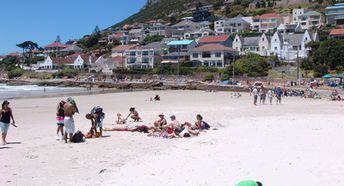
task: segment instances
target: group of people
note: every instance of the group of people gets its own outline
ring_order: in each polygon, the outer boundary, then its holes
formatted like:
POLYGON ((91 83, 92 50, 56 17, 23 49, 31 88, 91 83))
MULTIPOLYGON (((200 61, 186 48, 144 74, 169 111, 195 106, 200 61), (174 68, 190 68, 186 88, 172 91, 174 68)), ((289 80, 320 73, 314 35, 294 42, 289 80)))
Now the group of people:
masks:
POLYGON ((201 131, 210 129, 210 125, 202 120, 204 119, 199 113, 196 117, 196 121, 193 125, 189 122, 185 122, 182 124, 178 121, 175 115, 170 116, 170 122, 168 122, 163 113, 159 114, 159 119, 152 124, 144 125, 138 125, 142 120, 137 110, 133 106, 129 110, 129 114, 124 118, 121 113, 117 113, 116 128, 107 129, 103 129, 103 122, 105 118, 105 114, 103 110, 100 106, 93 107, 90 112, 85 115, 85 118, 91 122, 91 129, 84 135, 79 131, 75 133, 75 126, 73 117, 75 113, 79 113, 76 103, 71 97, 66 100, 63 100, 58 103, 56 116, 57 126, 57 134, 56 139, 61 141, 64 140, 66 144, 69 138, 69 142, 79 142, 83 141, 83 138, 97 138, 103 136, 103 131, 122 131, 141 132, 148 133, 148 136, 155 136, 167 138, 188 137, 199 135, 201 131), (131 124, 126 125, 129 118, 132 119, 131 124), (123 127, 117 127, 119 126, 125 126, 123 127))
POLYGON ((250 95, 253 95, 254 100, 253 104, 256 106, 258 103, 258 97, 259 99, 259 104, 266 104, 266 99, 268 99, 270 105, 274 104, 273 103, 273 99, 276 98, 276 104, 281 104, 283 93, 282 89, 280 87, 276 87, 273 89, 268 90, 261 86, 262 87, 253 87, 251 93, 250 91, 250 95))
POLYGON ((130 108, 130 113, 127 118, 123 119, 121 113, 117 114, 118 117, 116 121, 117 126, 114 128, 109 128, 104 131, 120 131, 139 132, 148 133, 148 136, 153 136, 167 138, 171 138, 188 137, 195 136, 199 135, 201 131, 210 129, 210 125, 204 121, 203 122, 203 118, 199 113, 196 117, 196 120, 194 124, 192 124, 189 122, 185 122, 181 124, 177 119, 175 115, 170 115, 170 122, 168 122, 164 114, 162 113, 158 115, 158 119, 151 124, 145 125, 141 125, 137 123, 139 121, 138 118, 141 119, 137 112, 135 108, 130 108), (126 124, 126 120, 130 115, 133 120, 133 123, 122 127, 121 124, 126 124))

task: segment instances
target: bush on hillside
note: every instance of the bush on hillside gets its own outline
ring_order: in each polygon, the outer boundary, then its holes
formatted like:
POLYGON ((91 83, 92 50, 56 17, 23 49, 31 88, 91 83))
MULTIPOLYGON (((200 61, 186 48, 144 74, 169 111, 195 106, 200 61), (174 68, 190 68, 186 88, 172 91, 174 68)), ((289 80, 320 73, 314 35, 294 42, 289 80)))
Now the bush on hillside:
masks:
POLYGON ((208 73, 204 78, 204 81, 213 81, 214 79, 214 75, 212 73, 208 73))
POLYGON ((61 77, 59 78, 64 77, 73 78, 77 76, 79 74, 79 70, 70 68, 65 68, 55 73, 54 74, 55 77, 61 77))
POLYGON ((9 71, 8 72, 8 77, 10 78, 14 78, 19 77, 23 75, 25 71, 22 69, 18 67, 13 69, 9 71))

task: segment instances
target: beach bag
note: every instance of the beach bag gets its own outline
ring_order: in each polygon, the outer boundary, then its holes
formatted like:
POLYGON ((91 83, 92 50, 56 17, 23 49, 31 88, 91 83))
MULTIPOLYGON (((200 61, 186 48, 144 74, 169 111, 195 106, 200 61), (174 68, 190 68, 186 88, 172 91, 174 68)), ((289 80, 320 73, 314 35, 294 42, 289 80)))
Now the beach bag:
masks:
POLYGON ((75 143, 79 143, 84 142, 84 135, 81 131, 77 131, 73 136, 72 138, 72 142, 75 143))
POLYGON ((209 124, 203 121, 203 125, 202 128, 206 130, 209 130, 211 127, 209 124))

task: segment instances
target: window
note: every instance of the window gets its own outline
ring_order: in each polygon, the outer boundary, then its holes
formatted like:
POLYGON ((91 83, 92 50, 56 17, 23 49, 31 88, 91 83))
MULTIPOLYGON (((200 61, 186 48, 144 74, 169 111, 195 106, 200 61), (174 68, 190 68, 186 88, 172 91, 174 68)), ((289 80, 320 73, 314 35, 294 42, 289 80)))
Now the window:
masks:
POLYGON ((143 51, 142 54, 144 56, 148 56, 148 51, 143 51))
POLYGON ((211 57, 211 53, 209 52, 203 52, 202 57, 203 58, 210 58, 211 57))
POLYGON ((222 67, 222 62, 221 61, 217 61, 217 67, 222 67))
POLYGON ((216 54, 215 52, 215 57, 219 58, 220 56, 221 58, 222 54, 217 52, 216 54))
POLYGON ((265 41, 265 38, 262 38, 262 41, 265 41))
POLYGON ((274 47, 275 51, 277 51, 277 47, 274 47))
POLYGON ((198 56, 198 53, 193 53, 193 58, 198 58, 199 54, 198 56))

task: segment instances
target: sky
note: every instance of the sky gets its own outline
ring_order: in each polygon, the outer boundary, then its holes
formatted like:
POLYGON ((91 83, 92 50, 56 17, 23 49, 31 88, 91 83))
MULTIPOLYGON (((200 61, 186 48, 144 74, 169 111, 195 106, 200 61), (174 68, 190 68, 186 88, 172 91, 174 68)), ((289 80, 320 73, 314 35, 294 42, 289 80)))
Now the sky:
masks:
POLYGON ((22 50, 16 47, 16 44, 30 40, 39 44, 39 46, 44 46, 55 41, 58 34, 63 43, 71 39, 76 39, 80 38, 84 35, 92 33, 97 24, 100 29, 104 29, 118 22, 139 11, 147 0, 0 0, 0 55, 22 50))

